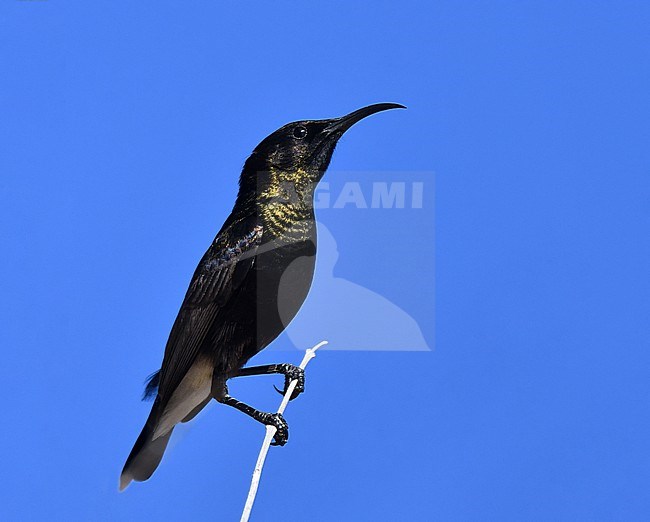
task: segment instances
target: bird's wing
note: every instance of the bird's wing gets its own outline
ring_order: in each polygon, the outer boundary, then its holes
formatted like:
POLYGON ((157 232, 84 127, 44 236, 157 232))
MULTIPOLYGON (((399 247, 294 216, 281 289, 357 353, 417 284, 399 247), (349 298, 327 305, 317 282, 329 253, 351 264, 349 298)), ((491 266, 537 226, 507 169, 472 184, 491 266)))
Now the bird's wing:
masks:
POLYGON ((234 234, 233 226, 221 231, 203 257, 194 274, 182 305, 171 331, 166 347, 159 382, 159 393, 163 400, 169 398, 189 370, 196 358, 206 335, 217 318, 220 310, 228 301, 246 274, 254 264, 256 251, 261 242, 262 228, 259 224, 246 227, 244 233, 234 234))

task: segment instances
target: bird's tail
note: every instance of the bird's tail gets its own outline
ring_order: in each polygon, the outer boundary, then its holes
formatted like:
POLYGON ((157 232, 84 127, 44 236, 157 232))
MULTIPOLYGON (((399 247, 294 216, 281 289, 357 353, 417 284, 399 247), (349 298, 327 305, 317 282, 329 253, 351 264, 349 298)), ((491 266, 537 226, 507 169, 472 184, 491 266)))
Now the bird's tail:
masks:
POLYGON ((132 480, 141 481, 147 480, 151 476, 158 466, 161 460, 167 445, 173 429, 153 440, 153 435, 158 423, 160 412, 159 398, 157 398, 145 425, 140 434, 125 464, 120 477, 120 491, 124 490, 132 480))

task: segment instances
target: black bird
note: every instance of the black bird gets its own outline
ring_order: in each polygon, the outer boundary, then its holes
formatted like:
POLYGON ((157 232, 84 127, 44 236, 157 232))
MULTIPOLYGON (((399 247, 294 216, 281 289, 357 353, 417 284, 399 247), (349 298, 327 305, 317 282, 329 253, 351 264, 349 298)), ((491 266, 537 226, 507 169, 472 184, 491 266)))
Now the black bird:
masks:
POLYGON ((295 316, 307 295, 314 272, 316 247, 316 228, 313 204, 314 189, 328 167, 336 144, 345 131, 361 119, 378 112, 404 106, 392 103, 369 105, 340 118, 289 123, 265 138, 246 161, 239 182, 239 190, 233 210, 196 268, 166 345, 161 369, 150 377, 144 397, 156 396, 150 415, 127 460, 121 475, 120 486, 121 491, 133 480, 146 481, 158 466, 175 425, 192 419, 211 399, 236 408, 262 423, 277 427, 274 445, 284 445, 288 438, 288 426, 280 414, 259 411, 231 397, 225 384, 228 379, 240 376, 280 373, 285 375, 285 389, 294 378, 300 380, 292 399, 304 389, 304 373, 291 363, 243 368, 247 361, 274 340, 295 316))

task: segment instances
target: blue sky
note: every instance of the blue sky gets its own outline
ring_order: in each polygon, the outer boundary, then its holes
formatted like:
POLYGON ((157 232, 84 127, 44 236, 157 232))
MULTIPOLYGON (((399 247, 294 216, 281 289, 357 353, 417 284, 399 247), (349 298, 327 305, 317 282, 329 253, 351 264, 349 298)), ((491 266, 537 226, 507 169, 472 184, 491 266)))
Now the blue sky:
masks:
MULTIPOLYGON (((237 412, 216 404, 177 431, 163 463, 151 480, 117 494, 118 473, 148 413, 149 404, 139 402, 143 379, 159 366, 166 338, 195 265, 232 207, 240 166, 259 140, 289 120, 338 116, 370 103, 388 101, 406 104, 409 110, 381 113, 355 126, 341 141, 326 179, 334 195, 350 180, 367 193, 373 182, 425 183, 422 209, 323 208, 318 215, 335 239, 338 258, 330 276, 382 296, 416 321, 432 351, 324 350, 308 369, 306 393, 286 410, 292 436, 287 446, 271 450, 252 519, 269 521, 296 511, 296 520, 647 520, 650 515, 650 378, 650 243, 650 56, 650 6, 641 2, 426 2, 275 3, 5 1, 0 8, 0 199, 0 275, 3 359, 0 386, 4 398, 0 518, 8 520, 238 520, 264 429, 237 412)), ((277 406, 276 379, 260 377, 233 383, 232 394, 266 410, 277 406)), ((256 362, 300 361, 301 355, 285 335, 256 362)), ((329 308, 312 304, 308 321, 329 308)))

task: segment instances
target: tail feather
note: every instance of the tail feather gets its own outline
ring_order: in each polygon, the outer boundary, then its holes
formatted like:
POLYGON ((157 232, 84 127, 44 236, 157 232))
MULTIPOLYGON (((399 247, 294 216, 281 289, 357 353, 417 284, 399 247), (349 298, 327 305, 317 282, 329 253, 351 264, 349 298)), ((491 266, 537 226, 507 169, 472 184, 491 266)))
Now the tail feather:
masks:
POLYGON ((201 358, 194 362, 172 394, 162 404, 158 390, 161 372, 156 372, 148 377, 144 398, 157 395, 150 414, 126 462, 120 478, 120 490, 124 490, 132 480, 141 481, 147 480, 153 473, 160 463, 174 427, 178 422, 187 422, 197 414, 210 400, 213 374, 213 364, 209 359, 201 358))
POLYGON ((141 481, 147 480, 151 476, 158 466, 161 460, 173 430, 170 430, 166 433, 152 440, 155 429, 158 422, 159 412, 159 399, 156 400, 148 419, 133 448, 126 462, 120 477, 120 491, 124 490, 132 480, 141 481))

